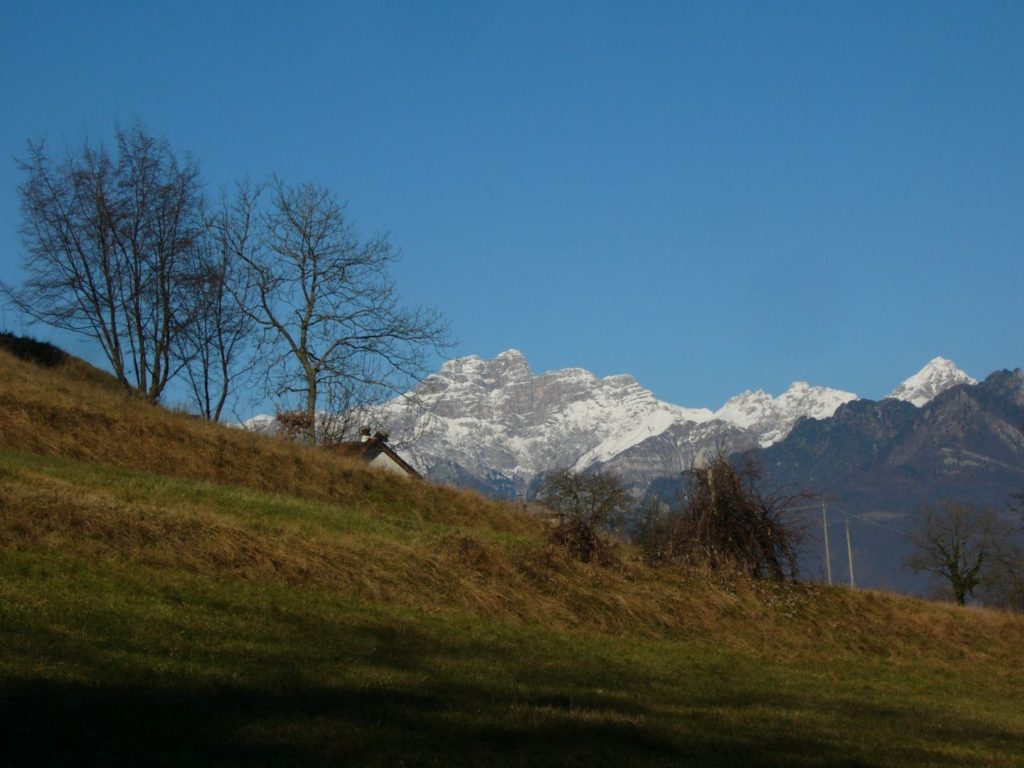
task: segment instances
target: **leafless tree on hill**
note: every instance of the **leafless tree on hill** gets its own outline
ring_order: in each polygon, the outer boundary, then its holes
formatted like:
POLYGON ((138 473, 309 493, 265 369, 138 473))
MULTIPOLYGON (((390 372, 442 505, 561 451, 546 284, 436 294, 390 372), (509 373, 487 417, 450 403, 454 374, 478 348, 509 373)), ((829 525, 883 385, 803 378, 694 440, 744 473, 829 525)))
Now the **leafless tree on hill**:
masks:
POLYGON ((256 359, 254 346, 255 326, 251 316, 254 292, 245 269, 244 258, 256 248, 255 214, 260 188, 248 182, 238 184, 233 197, 222 194, 219 206, 207 219, 205 235, 197 245, 193 290, 190 296, 192 322, 182 328, 176 339, 175 351, 183 366, 183 374, 200 414, 210 420, 219 421, 237 379, 252 368, 256 359))
POLYGON ((22 266, 28 277, 21 287, 2 286, 14 306, 34 320, 97 340, 118 381, 156 402, 179 366, 174 353, 174 337, 193 320, 194 303, 190 299, 195 275, 192 257, 203 233, 202 196, 197 163, 187 157, 180 161, 164 138, 153 137, 139 125, 115 130, 115 152, 86 143, 54 160, 43 142, 29 143, 26 157, 17 163, 25 178, 19 189, 22 213, 21 234, 26 253, 22 266))
POLYGON ((806 493, 787 494, 763 490, 758 466, 749 458, 739 466, 734 466, 723 452, 719 452, 701 469, 691 471, 686 500, 682 511, 683 529, 680 533, 684 540, 689 537, 688 558, 717 568, 736 568, 752 577, 776 580, 795 580, 798 576, 798 554, 803 530, 791 514, 792 507, 808 498, 806 493))
POLYGON ((559 521, 552 533, 552 540, 564 548, 575 558, 584 562, 609 560, 609 548, 604 532, 620 526, 633 502, 626 486, 618 476, 605 472, 580 472, 570 469, 560 469, 549 474, 544 480, 537 498, 559 515, 559 521))
POLYGON ((794 505, 808 498, 806 493, 784 494, 762 490, 757 466, 750 460, 736 467, 722 450, 701 466, 688 471, 686 491, 676 508, 671 508, 652 499, 642 508, 636 531, 637 541, 647 561, 653 565, 673 561, 718 571, 737 572, 759 579, 792 580, 798 577, 798 557, 803 528, 792 515, 794 505))
POLYGON ((294 402, 303 415, 307 442, 317 442, 317 412, 329 405, 334 409, 353 401, 366 407, 404 391, 427 372, 429 350, 439 351, 448 345, 448 325, 438 311, 429 308, 403 308, 389 269, 399 256, 383 235, 361 241, 332 191, 309 183, 291 187, 277 178, 270 185, 269 204, 260 219, 260 247, 242 258, 256 299, 249 316, 263 332, 261 362, 268 390, 277 398, 294 402))
POLYGON ((990 604, 1019 601, 1024 575, 1021 570, 1021 552, 1014 542, 1015 531, 1001 519, 995 510, 946 501, 937 508, 925 507, 921 509, 918 530, 909 536, 915 552, 904 563, 910 571, 931 574, 945 587, 956 602, 961 605, 978 590, 990 604))

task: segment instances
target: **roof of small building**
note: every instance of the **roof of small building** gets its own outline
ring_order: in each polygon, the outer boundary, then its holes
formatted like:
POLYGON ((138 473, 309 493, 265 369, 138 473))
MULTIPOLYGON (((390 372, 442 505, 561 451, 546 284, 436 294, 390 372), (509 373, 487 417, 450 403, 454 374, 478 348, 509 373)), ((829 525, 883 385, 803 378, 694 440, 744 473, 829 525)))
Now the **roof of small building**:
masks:
POLYGON ((370 463, 380 455, 384 454, 410 476, 422 480, 422 475, 399 455, 388 443, 388 433, 378 432, 371 437, 368 429, 364 429, 359 440, 341 442, 334 447, 340 454, 350 456, 362 458, 366 463, 370 463))

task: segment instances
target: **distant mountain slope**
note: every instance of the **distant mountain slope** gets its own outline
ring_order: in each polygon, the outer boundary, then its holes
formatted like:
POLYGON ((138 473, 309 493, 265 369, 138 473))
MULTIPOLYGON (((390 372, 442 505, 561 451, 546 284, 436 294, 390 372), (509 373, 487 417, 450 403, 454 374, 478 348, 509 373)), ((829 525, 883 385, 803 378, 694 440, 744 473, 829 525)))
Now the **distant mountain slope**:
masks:
MULTIPOLYGON (((801 419, 784 441, 752 452, 762 465, 765 481, 769 486, 806 489, 827 498, 836 525, 847 515, 852 519, 854 556, 860 583, 868 586, 897 588, 903 591, 921 591, 923 582, 908 575, 901 566, 910 549, 904 533, 915 529, 921 505, 934 505, 945 499, 1006 510, 1009 495, 1024 488, 1024 452, 1020 430, 1024 422, 1024 374, 1019 370, 995 372, 980 383, 955 385, 918 408, 909 402, 890 397, 878 402, 860 400, 842 405, 829 420, 801 419)), ((840 545, 837 562, 846 569, 845 553, 840 545)), ((845 532, 834 530, 833 542, 845 532)))
POLYGON ((971 503, 999 503, 1010 493, 1024 486, 1024 454, 1019 441, 1024 415, 1024 375, 1018 370, 995 372, 978 385, 961 384, 948 389, 919 408, 893 397, 877 402, 863 400, 842 405, 831 419, 799 421, 787 438, 759 452, 767 477, 778 483, 809 487, 826 493, 852 512, 907 512, 948 495, 971 503))

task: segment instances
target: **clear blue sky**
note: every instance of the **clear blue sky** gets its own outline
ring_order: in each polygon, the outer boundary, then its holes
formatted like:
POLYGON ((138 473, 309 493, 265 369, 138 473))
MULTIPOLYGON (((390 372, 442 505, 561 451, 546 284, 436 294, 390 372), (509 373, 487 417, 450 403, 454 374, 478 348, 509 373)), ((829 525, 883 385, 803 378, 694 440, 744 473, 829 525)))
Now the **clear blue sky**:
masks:
MULTIPOLYGON (((579 365, 601 375, 628 372, 666 401, 711 408, 745 388, 763 388, 776 395, 797 378, 878 398, 936 354, 949 357, 977 377, 1024 361, 1024 3, 965 2, 942 2, 509 2, 174 2, 6 3, 0 24, 0 278, 18 280, 16 163, 27 138, 47 137, 57 145, 110 137, 114 123, 136 120, 198 157, 211 189, 247 175, 316 181, 339 191, 362 232, 387 231, 404 255, 396 279, 408 301, 436 305, 449 315, 460 342, 452 353, 491 356, 511 346, 523 350, 536 371, 579 365)), ((6 326, 22 331, 18 318, 0 308, 6 326)))

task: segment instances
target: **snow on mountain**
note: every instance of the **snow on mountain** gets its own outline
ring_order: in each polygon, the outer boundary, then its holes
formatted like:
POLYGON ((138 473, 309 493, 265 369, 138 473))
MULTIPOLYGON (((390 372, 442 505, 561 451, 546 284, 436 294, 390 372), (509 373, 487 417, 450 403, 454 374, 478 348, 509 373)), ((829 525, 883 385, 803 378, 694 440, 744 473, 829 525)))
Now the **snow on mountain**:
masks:
MULTIPOLYGON (((435 481, 473 487, 496 496, 530 495, 543 474, 563 466, 580 470, 604 468, 615 472, 640 491, 656 478, 676 475, 719 449, 730 451, 769 446, 784 439, 801 417, 824 419, 833 415, 839 406, 858 398, 852 393, 797 381, 776 398, 760 389, 732 397, 715 412, 707 408, 687 408, 661 401, 628 374, 600 378, 579 367, 534 374, 522 352, 510 349, 489 360, 473 355, 449 361, 408 394, 384 405, 372 421, 391 433, 392 440, 416 468, 435 481)), ((920 405, 954 384, 975 381, 948 361, 938 357, 890 395, 920 405)), ((251 427, 272 431, 272 417, 256 417, 251 427)))
POLYGON ((242 422, 240 426, 249 431, 266 434, 275 434, 278 426, 275 416, 267 414, 258 414, 242 422))
POLYGON ((761 446, 766 447, 784 438, 799 418, 804 416, 821 419, 831 416, 839 406, 857 398, 855 394, 825 387, 813 386, 805 382, 794 383, 777 399, 761 390, 745 392, 730 399, 714 414, 715 418, 754 432, 761 446))
POLYGON ((716 413, 707 408, 686 408, 661 401, 627 374, 598 378, 588 371, 576 367, 534 375, 521 351, 507 350, 489 361, 473 355, 450 361, 413 391, 413 397, 395 401, 386 408, 385 423, 393 436, 416 434, 408 450, 415 464, 433 477, 498 479, 504 489, 526 494, 536 477, 555 468, 628 467, 640 475, 659 467, 673 467, 676 472, 720 445, 729 450, 769 444, 785 436, 800 416, 828 417, 841 404, 857 397, 853 394, 797 382, 776 399, 763 392, 748 392, 731 399, 716 413))
POLYGON ((977 384, 976 380, 959 368, 951 361, 940 356, 933 359, 924 366, 920 371, 904 381, 890 393, 888 397, 910 402, 919 408, 947 389, 960 384, 977 384))
POLYGON ((392 435, 416 434, 408 452, 429 474, 432 466, 456 467, 477 476, 497 472, 523 493, 536 476, 557 467, 578 465, 583 455, 591 455, 584 465, 604 461, 641 440, 660 433, 675 423, 704 421, 712 418, 709 409, 688 409, 662 402, 626 374, 599 379, 588 371, 576 367, 534 375, 522 353, 511 349, 488 361, 474 355, 450 361, 413 391, 413 397, 391 403, 383 417, 392 435))

